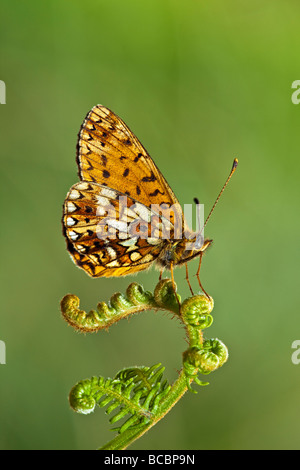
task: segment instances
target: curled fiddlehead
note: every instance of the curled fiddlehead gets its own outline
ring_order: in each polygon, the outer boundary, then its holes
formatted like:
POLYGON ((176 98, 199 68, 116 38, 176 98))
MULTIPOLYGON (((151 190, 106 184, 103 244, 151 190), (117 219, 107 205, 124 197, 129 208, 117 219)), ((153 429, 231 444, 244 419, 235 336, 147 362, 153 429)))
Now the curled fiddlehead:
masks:
POLYGON ((109 327, 120 320, 133 314, 152 309, 157 310, 166 310, 174 313, 178 313, 178 305, 173 291, 171 292, 172 286, 172 282, 167 279, 160 281, 155 290, 154 294, 144 291, 143 287, 136 283, 131 283, 128 287, 125 295, 116 292, 107 303, 103 302, 99 302, 97 306, 97 310, 92 310, 87 313, 79 308, 80 304, 79 298, 75 295, 68 294, 61 300, 61 311, 66 321, 72 326, 79 330, 87 332, 95 332, 109 327))

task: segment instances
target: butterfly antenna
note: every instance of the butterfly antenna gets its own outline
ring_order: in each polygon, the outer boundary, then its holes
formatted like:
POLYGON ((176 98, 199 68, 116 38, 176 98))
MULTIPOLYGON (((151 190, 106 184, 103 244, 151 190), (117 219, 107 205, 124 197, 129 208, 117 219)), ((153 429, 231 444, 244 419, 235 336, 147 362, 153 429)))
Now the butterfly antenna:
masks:
POLYGON ((201 231, 200 214, 200 204, 199 199, 195 197, 194 200, 195 205, 196 203, 197 215, 198 229, 199 233, 201 231))
MULTIPOLYGON (((228 177, 219 194, 208 216, 207 217, 203 227, 202 228, 201 232, 203 231, 215 208, 221 196, 229 182, 236 169, 238 165, 238 160, 239 159, 235 158, 233 163, 231 171, 228 177)), ((197 198, 194 198, 194 202, 197 204, 198 210, 199 212, 199 202, 197 198)), ((198 214, 198 222, 200 225, 200 218, 198 214)), ((200 231, 200 226, 199 229, 200 231)))

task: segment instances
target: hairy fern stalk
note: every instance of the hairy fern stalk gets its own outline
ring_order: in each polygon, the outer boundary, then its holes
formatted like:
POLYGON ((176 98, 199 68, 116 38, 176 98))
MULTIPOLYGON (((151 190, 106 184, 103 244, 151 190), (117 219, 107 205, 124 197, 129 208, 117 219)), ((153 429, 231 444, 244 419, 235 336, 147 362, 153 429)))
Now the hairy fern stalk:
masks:
POLYGON ((201 385, 208 385, 199 379, 199 374, 207 375, 222 366, 228 360, 228 352, 226 346, 218 339, 205 340, 202 332, 212 324, 213 318, 211 314, 214 306, 213 300, 205 295, 194 295, 181 302, 180 296, 174 293, 174 288, 170 279, 163 279, 157 285, 153 293, 144 291, 143 287, 136 283, 131 283, 128 287, 125 295, 117 293, 112 296, 109 302, 101 302, 97 305, 97 309, 87 313, 79 308, 80 302, 76 295, 66 295, 61 302, 61 309, 63 316, 68 323, 78 330, 86 332, 93 332, 105 329, 122 319, 145 310, 164 310, 170 312, 180 319, 186 330, 189 347, 182 355, 182 368, 178 377, 173 384, 169 384, 167 380, 163 378, 164 368, 160 363, 149 367, 144 366, 127 368, 118 372, 114 378, 94 377, 80 381, 72 388, 69 398, 71 407, 78 413, 88 414, 94 411, 96 406, 106 409, 106 414, 111 415, 109 420, 112 425, 122 422, 113 428, 116 433, 115 437, 100 449, 105 450, 122 450, 126 448, 158 422, 174 406, 187 390, 197 393, 191 386, 192 382, 201 385))

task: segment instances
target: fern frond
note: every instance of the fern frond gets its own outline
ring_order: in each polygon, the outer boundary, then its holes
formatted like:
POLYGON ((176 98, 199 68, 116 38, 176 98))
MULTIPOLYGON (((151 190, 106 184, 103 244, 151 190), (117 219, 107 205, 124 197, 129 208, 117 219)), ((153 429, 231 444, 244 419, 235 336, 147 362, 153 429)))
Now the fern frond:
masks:
POLYGON ((164 369, 159 363, 151 367, 134 367, 122 370, 116 375, 114 379, 99 377, 94 377, 79 382, 71 390, 69 398, 70 404, 73 409, 79 413, 88 414, 94 411, 96 405, 102 408, 106 407, 106 414, 110 414, 114 411, 117 412, 109 419, 112 425, 129 415, 124 423, 120 426, 113 429, 121 433, 134 426, 143 424, 147 425, 154 418, 160 402, 171 388, 167 381, 161 381, 164 369))
POLYGON ((124 449, 147 431, 168 413, 188 389, 195 393, 191 386, 193 382, 199 385, 208 385, 200 380, 199 374, 207 375, 221 367, 228 360, 228 351, 225 345, 218 339, 212 339, 206 340, 203 336, 203 330, 211 326, 213 321, 212 312, 214 305, 213 299, 203 294, 190 297, 181 302, 179 294, 175 294, 173 282, 169 279, 162 279, 156 287, 153 294, 145 291, 138 283, 129 284, 125 295, 118 293, 114 294, 108 302, 100 302, 96 309, 87 313, 79 308, 79 298, 73 295, 66 295, 61 302, 61 309, 64 317, 72 326, 83 331, 95 331, 106 328, 129 315, 146 310, 164 310, 176 316, 181 322, 185 329, 189 346, 182 356, 183 366, 176 381, 171 385, 163 378, 164 368, 160 364, 156 364, 151 367, 144 366, 127 368, 118 372, 114 378, 93 377, 79 382, 72 388, 69 398, 71 407, 78 413, 88 414, 94 411, 96 405, 106 409, 106 414, 111 416, 109 420, 112 425, 119 424, 112 430, 117 431, 117 436, 100 449, 107 450, 119 450, 124 449))

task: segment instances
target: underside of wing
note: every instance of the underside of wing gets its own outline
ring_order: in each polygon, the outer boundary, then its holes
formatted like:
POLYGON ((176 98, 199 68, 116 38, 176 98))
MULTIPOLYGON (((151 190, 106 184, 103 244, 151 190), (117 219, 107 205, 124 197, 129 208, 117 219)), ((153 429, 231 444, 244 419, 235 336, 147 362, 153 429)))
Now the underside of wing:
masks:
POLYGON ((70 254, 75 263, 93 277, 108 276, 121 276, 134 273, 147 268, 158 258, 166 239, 172 238, 174 230, 172 224, 160 214, 155 213, 149 208, 125 194, 102 185, 87 181, 81 181, 71 188, 64 203, 63 220, 64 233, 67 240, 67 247, 70 254))

